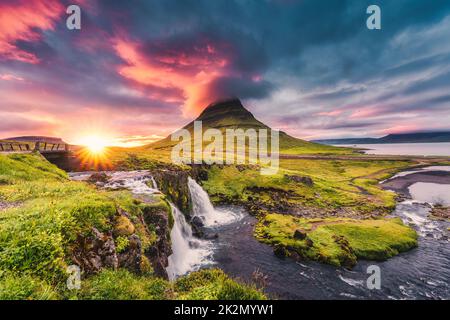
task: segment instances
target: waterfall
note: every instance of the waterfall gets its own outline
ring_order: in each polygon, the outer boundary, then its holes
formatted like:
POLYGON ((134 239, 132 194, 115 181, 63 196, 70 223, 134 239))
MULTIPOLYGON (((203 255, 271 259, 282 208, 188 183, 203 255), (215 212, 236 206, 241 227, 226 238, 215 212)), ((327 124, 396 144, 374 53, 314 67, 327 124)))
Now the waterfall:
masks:
POLYGON ((158 190, 158 187, 156 182, 153 176, 151 177, 152 185, 153 189, 158 190))
POLYGON ((229 210, 221 209, 215 209, 212 204, 208 195, 204 189, 193 179, 189 177, 188 182, 189 191, 191 196, 193 208, 193 216, 198 216, 206 227, 211 227, 228 224, 237 220, 240 218, 240 215, 235 212, 229 210))
POLYGON ((147 182, 149 179, 153 181, 153 177, 149 175, 149 171, 117 171, 110 174, 110 178, 105 186, 107 188, 114 189, 118 189, 125 188, 129 190, 134 194, 152 194, 159 193, 159 190, 153 186, 153 188, 148 186, 147 182))
MULTIPOLYGON (((191 225, 187 222, 183 213, 173 204, 169 202, 174 220, 174 224, 171 233, 171 238, 172 254, 168 257, 169 262, 166 270, 170 279, 172 280, 180 276, 199 269, 203 266, 214 263, 212 259, 213 253, 213 242, 209 240, 205 240, 194 237, 191 225)), ((188 183, 189 191, 192 199, 193 209, 193 215, 201 218, 205 227, 215 227, 236 221, 239 216, 238 213, 222 209, 215 209, 212 204, 207 193, 193 179, 189 178, 188 183)), ((105 185, 106 188, 116 189, 127 188, 134 194, 151 194, 160 193, 155 180, 147 171, 134 171, 126 172, 121 171, 109 173, 110 179, 105 185)), ((73 176, 76 178, 83 179, 87 179, 90 175, 86 174, 83 176, 73 176)))
POLYGON ((171 231, 172 253, 169 257, 169 263, 166 269, 170 280, 175 279, 176 277, 198 269, 203 265, 209 263, 213 263, 208 259, 212 254, 212 245, 210 241, 201 240, 193 237, 192 228, 187 222, 183 214, 175 205, 171 204, 172 213, 174 218, 174 225, 171 231))

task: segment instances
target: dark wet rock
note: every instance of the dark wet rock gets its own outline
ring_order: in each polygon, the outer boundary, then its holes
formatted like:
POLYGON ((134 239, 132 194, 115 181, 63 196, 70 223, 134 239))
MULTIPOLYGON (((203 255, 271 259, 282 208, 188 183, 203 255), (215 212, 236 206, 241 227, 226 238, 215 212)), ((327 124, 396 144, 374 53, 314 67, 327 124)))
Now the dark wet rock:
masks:
POLYGON ((83 270, 85 274, 90 274, 98 272, 104 268, 109 268, 116 269, 118 266, 118 257, 117 257, 115 244, 112 235, 103 233, 95 228, 92 228, 91 235, 87 237, 78 237, 75 247, 72 252, 72 261, 76 264, 83 270))
POLYGON ((289 254, 289 253, 285 247, 281 245, 275 245, 273 249, 274 254, 279 258, 284 258, 288 256, 289 254))
POLYGON ((167 279, 168 275, 165 268, 168 266, 168 257, 172 252, 170 238, 170 232, 171 228, 169 223, 168 212, 165 211, 159 208, 146 207, 144 210, 144 220, 147 225, 152 225, 156 231, 157 241, 144 252, 145 255, 149 260, 156 275, 167 279))
POLYGON ((431 213, 432 217, 445 220, 450 220, 450 207, 446 207, 439 205, 435 205, 432 210, 431 213))
POLYGON ((165 170, 155 170, 151 172, 161 192, 167 196, 182 212, 187 213, 193 212, 192 211, 190 195, 188 187, 188 183, 189 171, 163 169, 165 170))
POLYGON ((204 227, 204 223, 200 216, 194 216, 191 221, 192 225, 194 225, 199 228, 204 227))
POLYGON ((307 247, 312 247, 314 244, 312 240, 313 239, 310 239, 309 237, 305 239, 305 243, 307 247))
POLYGON ((307 233, 301 230, 295 230, 294 235, 293 234, 294 239, 300 240, 304 240, 307 236, 307 233))
POLYGON ((97 172, 95 173, 94 173, 89 177, 87 181, 91 183, 98 184, 102 185, 102 186, 106 183, 107 183, 110 178, 106 173, 102 172, 97 172))
POLYGON ((198 238, 202 238, 206 235, 205 234, 203 227, 200 227, 194 224, 191 224, 192 231, 194 236, 198 238))
POLYGON ((118 263, 119 267, 124 268, 137 273, 141 272, 141 246, 142 248, 141 242, 139 238, 136 234, 134 234, 128 237, 128 245, 126 249, 122 252, 118 253, 118 263))
POLYGON ((219 236, 219 234, 217 233, 207 233, 209 234, 204 234, 203 239, 209 240, 213 240, 218 238, 219 236))
POLYGON ((305 185, 311 187, 314 185, 313 179, 307 176, 291 175, 285 175, 285 179, 286 178, 291 181, 304 184, 305 185))

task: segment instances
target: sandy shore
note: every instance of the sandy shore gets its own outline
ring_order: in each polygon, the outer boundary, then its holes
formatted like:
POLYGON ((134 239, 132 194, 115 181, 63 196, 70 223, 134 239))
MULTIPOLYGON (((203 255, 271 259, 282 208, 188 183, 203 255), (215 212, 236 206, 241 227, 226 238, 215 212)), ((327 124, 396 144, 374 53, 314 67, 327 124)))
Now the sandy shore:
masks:
POLYGON ((393 191, 397 193, 401 196, 406 198, 410 198, 409 187, 415 183, 420 182, 430 183, 445 184, 450 184, 450 172, 440 171, 425 171, 423 172, 419 172, 408 175, 395 178, 389 180, 381 184, 382 188, 384 189, 393 191))

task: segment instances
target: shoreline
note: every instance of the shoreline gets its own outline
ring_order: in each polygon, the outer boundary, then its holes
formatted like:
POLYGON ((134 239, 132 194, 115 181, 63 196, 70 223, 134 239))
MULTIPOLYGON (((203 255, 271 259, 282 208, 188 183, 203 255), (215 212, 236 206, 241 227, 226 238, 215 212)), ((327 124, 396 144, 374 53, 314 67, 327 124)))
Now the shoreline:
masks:
POLYGON ((409 187, 414 184, 420 182, 428 183, 445 184, 450 184, 450 172, 435 170, 437 171, 430 171, 418 172, 407 175, 389 179, 390 180, 385 181, 380 184, 382 189, 391 191, 396 192, 399 196, 407 199, 411 199, 411 195, 409 191, 409 187))

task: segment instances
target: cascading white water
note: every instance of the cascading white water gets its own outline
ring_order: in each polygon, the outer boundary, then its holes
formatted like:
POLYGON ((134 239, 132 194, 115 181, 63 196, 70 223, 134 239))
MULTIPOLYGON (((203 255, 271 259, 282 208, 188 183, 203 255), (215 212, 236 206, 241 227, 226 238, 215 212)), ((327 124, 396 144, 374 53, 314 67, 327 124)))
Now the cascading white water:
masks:
POLYGON ((113 172, 105 187, 113 189, 128 188, 133 194, 150 194, 159 193, 159 189, 149 187, 146 182, 151 179, 153 179, 153 177, 149 175, 149 171, 131 171, 127 172, 113 172))
MULTIPOLYGON (((174 279, 191 271, 197 270, 202 266, 214 263, 212 259, 213 251, 213 245, 212 241, 200 239, 194 237, 191 225, 187 222, 183 213, 173 204, 169 202, 174 220, 174 225, 171 231, 172 254, 168 258, 169 262, 166 270, 170 280, 174 279)), ((239 219, 241 215, 227 210, 214 208, 206 192, 193 179, 189 178, 188 184, 193 206, 193 215, 201 218, 204 223, 205 227, 214 227, 230 223, 239 219)), ((136 195, 160 193, 155 180, 147 171, 132 171, 128 172, 111 172, 107 174, 111 177, 105 185, 106 188, 117 189, 126 188, 136 195), (152 181, 152 188, 146 183, 152 181)), ((79 173, 71 175, 72 179, 77 180, 87 180, 92 173, 79 173)))
POLYGON ((206 227, 211 227, 228 224, 233 222, 239 219, 240 217, 238 214, 229 210, 219 209, 214 208, 206 191, 193 179, 189 177, 188 182, 189 191, 191 196, 193 208, 193 216, 198 216, 206 227))
POLYGON ((152 185, 153 189, 159 190, 158 189, 158 187, 156 182, 153 176, 151 177, 152 185))
MULTIPOLYGON (((171 235, 172 253, 169 257, 169 263, 166 269, 171 280, 190 271, 196 270, 205 264, 212 263, 209 259, 212 254, 212 245, 210 241, 198 239, 193 236, 192 228, 187 222, 182 212, 173 204, 169 202, 174 220, 174 225, 171 231, 171 235)), ((159 192, 155 179, 146 171, 135 171, 131 172, 116 172, 112 174, 110 179, 106 185, 106 187, 115 189, 124 187, 130 190, 135 194, 153 194, 159 192), (152 181, 152 188, 147 185, 148 181, 152 181)))
POLYGON ((198 239, 193 236, 191 225, 188 224, 182 212, 175 206, 171 203, 172 212, 174 219, 174 225, 171 231, 172 253, 169 257, 169 263, 166 270, 170 279, 174 279, 179 276, 198 269, 203 265, 213 263, 210 259, 212 252, 212 243, 209 241, 198 239))

